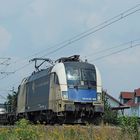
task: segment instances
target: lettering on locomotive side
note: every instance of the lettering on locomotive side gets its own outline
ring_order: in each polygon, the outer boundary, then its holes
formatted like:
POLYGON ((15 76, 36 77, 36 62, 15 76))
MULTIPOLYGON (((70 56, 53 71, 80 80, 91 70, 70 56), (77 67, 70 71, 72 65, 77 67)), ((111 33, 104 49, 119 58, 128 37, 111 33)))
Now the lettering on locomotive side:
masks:
POLYGON ((88 100, 89 101, 96 100, 96 98, 82 98, 82 100, 88 100))

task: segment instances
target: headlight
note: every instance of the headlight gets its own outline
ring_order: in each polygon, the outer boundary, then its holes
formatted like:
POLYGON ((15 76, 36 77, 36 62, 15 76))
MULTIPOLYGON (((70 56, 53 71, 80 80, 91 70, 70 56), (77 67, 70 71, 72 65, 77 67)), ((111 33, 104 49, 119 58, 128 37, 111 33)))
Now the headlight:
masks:
POLYGON ((97 93, 97 100, 101 100, 101 93, 97 93))
POLYGON ((64 99, 68 99, 68 92, 66 91, 62 91, 62 98, 64 99))

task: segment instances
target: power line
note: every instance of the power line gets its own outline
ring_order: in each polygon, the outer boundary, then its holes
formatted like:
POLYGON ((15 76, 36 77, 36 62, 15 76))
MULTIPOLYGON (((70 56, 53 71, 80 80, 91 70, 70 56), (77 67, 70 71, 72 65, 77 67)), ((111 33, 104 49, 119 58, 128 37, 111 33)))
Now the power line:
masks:
MULTIPOLYGON (((66 47, 71 44, 73 44, 73 43, 78 41, 98 31, 118 21, 126 17, 135 13, 140 10, 140 9, 136 9, 139 7, 140 7, 140 4, 135 5, 134 7, 130 8, 119 14, 107 20, 96 26, 92 27, 85 31, 76 35, 69 39, 56 44, 51 46, 48 48, 38 52, 32 55, 31 56, 32 57, 37 55, 43 52, 48 51, 48 49, 52 49, 56 47, 59 47, 54 50, 49 52, 42 56, 40 57, 43 57, 47 55, 52 54, 66 47)), ((26 57, 29 58, 30 56, 26 57)))
POLYGON ((112 24, 117 22, 123 19, 124 18, 128 17, 128 16, 133 14, 139 11, 140 11, 140 7, 139 9, 135 9, 140 6, 140 4, 137 5, 129 9, 124 12, 123 12, 120 14, 104 22, 92 28, 91 28, 88 30, 80 34, 79 34, 72 38, 66 41, 66 43, 58 48, 54 49, 56 50, 51 51, 46 54, 41 57, 43 57, 47 55, 52 54, 68 46, 69 45, 74 43, 82 39, 87 37, 88 36, 89 36, 94 33, 96 33, 96 32, 101 30, 110 25, 112 25, 112 24))
MULTIPOLYGON (((106 55, 103 55, 103 56, 95 58, 93 61, 97 61, 104 58, 108 57, 115 54, 117 54, 127 50, 131 48, 134 48, 134 47, 140 46, 140 43, 139 44, 136 44, 134 45, 132 44, 132 42, 139 41, 140 39, 133 40, 128 42, 129 42, 123 43, 120 46, 122 46, 123 44, 126 45, 126 44, 130 44, 129 47, 127 47, 120 50, 111 53, 106 55)), ((19 71, 28 66, 31 64, 29 63, 15 70, 14 72, 12 73, 11 74, 13 74, 16 73, 17 71, 19 71)), ((9 75, 6 75, 3 77, 0 80, 4 79, 4 78, 6 78, 6 76, 9 76, 10 74, 9 75)), ((106 51, 109 50, 109 49, 103 50, 106 51)), ((114 48, 112 47, 112 49, 114 48)), ((110 49, 111 49, 111 48, 110 49)), ((32 62, 31 62, 32 63, 32 62)))
POLYGON ((140 38, 133 40, 122 43, 113 47, 111 47, 107 49, 103 49, 92 53, 86 55, 89 57, 93 55, 99 54, 107 52, 111 50, 117 49, 123 46, 130 45, 131 45, 136 42, 139 41, 140 41, 140 38))
POLYGON ((112 55, 120 53, 127 50, 135 47, 140 46, 140 42, 139 44, 131 45, 130 46, 119 50, 106 55, 99 57, 96 58, 92 61, 97 61, 104 58, 108 57, 112 55))
POLYGON ((63 41, 59 43, 55 44, 55 45, 43 50, 44 51, 41 51, 31 56, 33 56, 39 54, 45 51, 46 50, 54 48, 57 46, 61 46, 60 47, 55 49, 56 50, 51 51, 46 54, 40 57, 43 57, 47 55, 52 54, 60 50, 61 49, 62 49, 71 44, 84 38, 104 28, 124 18, 130 15, 135 13, 140 10, 140 9, 135 9, 140 6, 140 4, 138 4, 134 6, 135 7, 130 8, 119 14, 118 15, 111 18, 107 20, 96 26, 92 27, 86 31, 76 35, 70 39, 65 41, 63 41))
MULTIPOLYGON (((139 11, 140 11, 140 8, 137 7, 140 7, 140 4, 137 4, 137 5, 123 12, 118 15, 113 17, 114 18, 110 18, 110 19, 105 21, 102 23, 89 29, 88 30, 77 35, 76 35, 70 39, 59 43, 54 45, 54 46, 51 47, 44 50, 43 49, 43 53, 44 51, 49 49, 51 48, 55 48, 57 46, 61 46, 55 49, 56 50, 51 51, 46 54, 41 57, 43 57, 47 55, 52 54, 68 46, 69 45, 74 43, 80 40, 89 36, 94 33, 96 33, 96 32, 101 30, 110 25, 112 25, 112 24, 117 22, 139 11)), ((31 64, 27 64, 15 70, 14 73, 15 73, 20 70, 21 70, 31 64)), ((31 56, 33 56, 41 53, 42 51, 39 52, 31 56)))

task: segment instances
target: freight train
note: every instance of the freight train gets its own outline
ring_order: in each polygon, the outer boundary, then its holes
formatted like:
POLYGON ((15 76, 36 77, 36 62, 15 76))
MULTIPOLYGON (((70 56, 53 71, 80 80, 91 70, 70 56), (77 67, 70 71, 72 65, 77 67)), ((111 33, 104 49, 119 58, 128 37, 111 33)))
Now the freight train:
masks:
MULTIPOLYGON (((52 65, 45 69, 39 70, 39 66, 35 65, 37 71, 32 73, 32 75, 28 77, 23 79, 18 89, 17 107, 16 114, 16 119, 22 118, 26 118, 34 122, 41 121, 39 122, 54 123, 75 123, 88 122, 90 123, 95 121, 96 119, 101 117, 104 112, 104 108, 102 90, 101 79, 99 71, 95 65, 91 64, 86 61, 85 62, 81 61, 79 55, 74 55, 74 56, 59 58, 55 63, 51 63, 52 65)), ((36 64, 39 59, 34 59, 35 63, 36 64)), ((48 58, 47 61, 50 62, 48 58)))

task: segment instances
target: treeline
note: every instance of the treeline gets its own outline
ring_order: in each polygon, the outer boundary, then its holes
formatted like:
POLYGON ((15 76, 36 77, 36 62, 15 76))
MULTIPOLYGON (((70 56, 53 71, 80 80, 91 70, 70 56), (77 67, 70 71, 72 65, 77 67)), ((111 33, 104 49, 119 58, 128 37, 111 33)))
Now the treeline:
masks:
POLYGON ((18 92, 13 91, 12 94, 8 94, 6 102, 4 104, 7 112, 16 112, 17 106, 17 100, 18 92))

